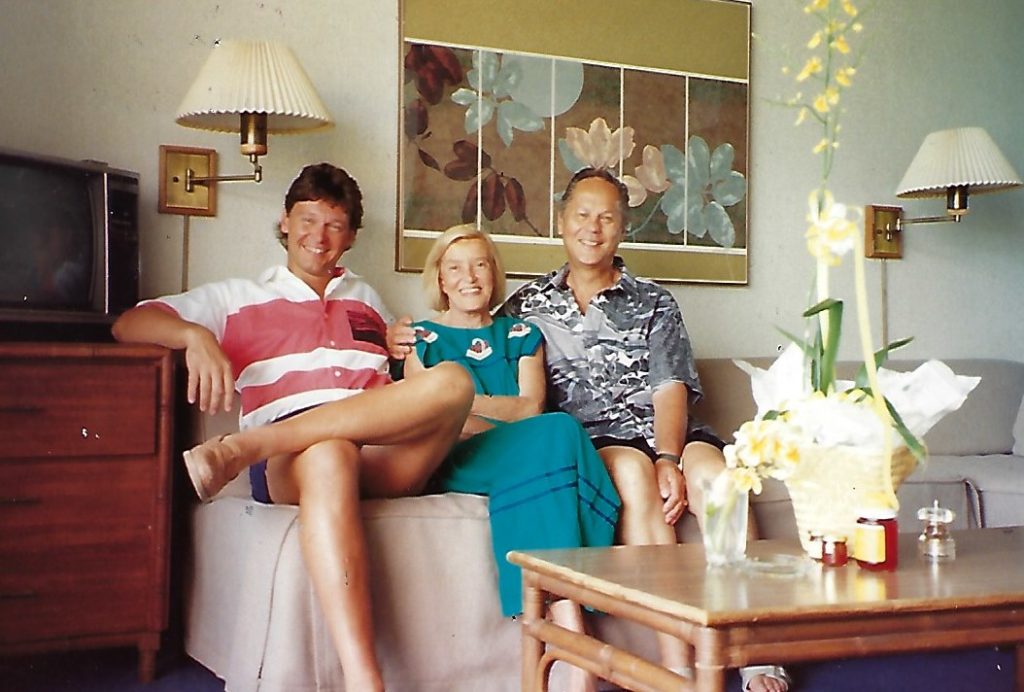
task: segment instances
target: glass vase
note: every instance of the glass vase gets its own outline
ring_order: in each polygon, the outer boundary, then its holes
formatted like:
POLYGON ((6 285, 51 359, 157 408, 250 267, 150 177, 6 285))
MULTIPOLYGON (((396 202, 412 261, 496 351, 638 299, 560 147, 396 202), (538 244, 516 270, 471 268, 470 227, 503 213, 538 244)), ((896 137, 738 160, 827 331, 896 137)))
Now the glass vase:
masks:
POLYGON ((745 560, 746 552, 748 517, 748 492, 739 489, 729 473, 724 472, 712 481, 704 483, 703 539, 706 561, 710 567, 739 564, 745 560))

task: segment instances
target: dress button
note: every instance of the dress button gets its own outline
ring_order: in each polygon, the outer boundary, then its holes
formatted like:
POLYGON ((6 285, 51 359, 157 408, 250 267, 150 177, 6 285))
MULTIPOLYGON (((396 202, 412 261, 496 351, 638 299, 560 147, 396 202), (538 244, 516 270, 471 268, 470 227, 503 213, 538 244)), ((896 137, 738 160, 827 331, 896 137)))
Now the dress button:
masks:
POLYGON ((335 370, 334 375, 336 378, 340 378, 341 376, 341 375, 340 371, 336 371, 335 370))
POLYGON ((336 346, 336 342, 334 340, 330 340, 329 343, 329 344, 331 347, 335 347, 336 346))

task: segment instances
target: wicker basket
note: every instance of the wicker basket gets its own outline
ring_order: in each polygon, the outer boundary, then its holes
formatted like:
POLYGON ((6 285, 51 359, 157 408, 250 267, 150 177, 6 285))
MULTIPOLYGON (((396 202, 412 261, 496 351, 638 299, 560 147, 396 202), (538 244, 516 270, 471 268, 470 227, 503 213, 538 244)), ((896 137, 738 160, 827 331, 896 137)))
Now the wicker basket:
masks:
POLYGON ((851 447, 832 447, 810 446, 802 449, 797 470, 785 483, 789 491, 803 549, 810 553, 817 547, 811 540, 811 536, 834 536, 852 539, 860 508, 868 504, 877 503, 879 498, 896 499, 891 495, 916 466, 917 460, 904 446, 893 451, 890 466, 880 453, 851 447), (885 482, 886 473, 891 474, 892 483, 891 488, 885 482))

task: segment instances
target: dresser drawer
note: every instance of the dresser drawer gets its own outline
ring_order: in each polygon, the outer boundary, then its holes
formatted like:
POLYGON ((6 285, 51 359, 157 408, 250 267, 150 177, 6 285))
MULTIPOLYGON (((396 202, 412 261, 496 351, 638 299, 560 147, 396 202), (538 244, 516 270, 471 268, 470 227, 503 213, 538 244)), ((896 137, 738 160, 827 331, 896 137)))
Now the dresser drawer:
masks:
POLYGON ((0 458, 136 455, 155 454, 157 441, 156 418, 153 411, 159 384, 158 369, 155 363, 102 361, 96 362, 69 360, 57 361, 17 359, 0 359, 0 454, 0 458))
POLYGON ((105 545, 126 531, 149 531, 156 511, 165 502, 159 495, 158 467, 151 459, 119 457, 110 460, 74 459, 55 461, 0 461, 0 556, 24 549, 60 548, 76 545, 105 545))
POLYGON ((0 645, 73 637, 85 634, 99 635, 141 631, 154 626, 152 608, 146 606, 152 598, 149 585, 153 576, 139 568, 142 563, 136 559, 114 564, 111 557, 98 556, 94 562, 79 565, 75 570, 55 570, 43 575, 0 575, 0 645))

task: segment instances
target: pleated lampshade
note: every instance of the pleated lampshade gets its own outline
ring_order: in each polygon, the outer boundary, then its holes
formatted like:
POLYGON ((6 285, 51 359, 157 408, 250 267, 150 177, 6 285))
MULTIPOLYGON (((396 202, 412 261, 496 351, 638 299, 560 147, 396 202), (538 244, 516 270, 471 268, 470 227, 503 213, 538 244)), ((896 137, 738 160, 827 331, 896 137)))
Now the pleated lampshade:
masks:
POLYGON ((269 41, 222 40, 214 49, 178 108, 177 123, 187 127, 224 132, 239 132, 239 115, 246 114, 266 115, 266 130, 273 133, 288 133, 325 127, 332 123, 331 117, 304 70, 290 49, 281 43, 269 41))
POLYGON ((897 189, 897 196, 903 198, 915 198, 945 196, 949 188, 965 187, 973 194, 996 191, 1020 186, 1024 183, 985 130, 979 127, 966 127, 933 132, 927 136, 905 174, 897 189))

